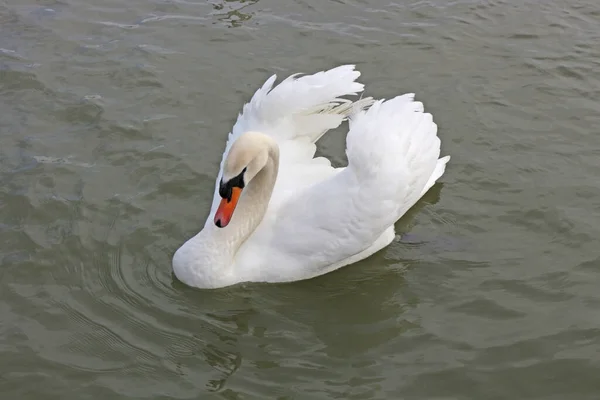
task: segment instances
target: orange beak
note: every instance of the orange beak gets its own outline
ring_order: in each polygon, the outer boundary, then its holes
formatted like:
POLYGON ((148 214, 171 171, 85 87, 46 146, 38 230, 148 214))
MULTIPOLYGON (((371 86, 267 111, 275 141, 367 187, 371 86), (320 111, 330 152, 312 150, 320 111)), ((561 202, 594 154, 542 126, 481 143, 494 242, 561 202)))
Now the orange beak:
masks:
POLYGON ((238 187, 233 187, 232 192, 231 199, 222 198, 219 206, 215 214, 214 221, 215 225, 221 228, 226 227, 229 223, 232 217, 234 211, 236 207, 240 196, 242 192, 242 189, 238 187))

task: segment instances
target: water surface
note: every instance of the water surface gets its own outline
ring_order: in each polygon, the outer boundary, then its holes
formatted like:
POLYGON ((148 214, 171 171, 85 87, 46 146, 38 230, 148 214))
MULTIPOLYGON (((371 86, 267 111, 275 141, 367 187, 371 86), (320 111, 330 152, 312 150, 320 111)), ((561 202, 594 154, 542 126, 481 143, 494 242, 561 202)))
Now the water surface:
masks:
MULTIPOLYGON (((221 1, 3 0, 0 4, 0 385, 2 399, 479 399, 597 399, 600 395, 600 212, 600 139, 598 135, 600 87, 600 6, 594 1, 441 0, 383 2, 376 0, 221 1), (453 156, 444 178, 396 226, 402 238, 367 260, 311 281, 277 285, 246 284, 215 291, 192 290, 173 279, 170 263, 172 252, 202 225, 208 211, 215 177, 227 134, 243 104, 271 73, 313 72, 345 63, 357 63, 369 96, 388 97, 414 91, 438 123, 444 153, 453 156)), ((323 138, 319 151, 341 165, 345 161, 343 128, 323 138)))

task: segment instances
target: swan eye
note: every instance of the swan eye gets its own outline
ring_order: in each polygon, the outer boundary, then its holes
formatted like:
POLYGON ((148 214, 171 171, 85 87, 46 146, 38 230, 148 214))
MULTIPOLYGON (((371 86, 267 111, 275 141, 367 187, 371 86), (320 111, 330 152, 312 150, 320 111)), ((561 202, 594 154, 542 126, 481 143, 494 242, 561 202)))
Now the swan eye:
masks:
POLYGON ((245 186, 244 178, 244 174, 248 168, 244 168, 240 174, 232 178, 225 182, 221 179, 219 187, 219 193, 221 197, 231 202, 233 188, 236 187, 243 189, 245 186))

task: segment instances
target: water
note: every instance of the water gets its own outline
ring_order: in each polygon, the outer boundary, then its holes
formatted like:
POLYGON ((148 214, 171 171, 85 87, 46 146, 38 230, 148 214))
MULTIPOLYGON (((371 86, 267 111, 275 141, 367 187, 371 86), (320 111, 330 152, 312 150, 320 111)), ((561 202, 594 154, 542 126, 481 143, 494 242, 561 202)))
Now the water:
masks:
MULTIPOLYGON (((600 248, 599 182, 600 6, 594 1, 443 0, 387 2, 372 0, 223 1, 3 0, 0 4, 0 344, 0 395, 7 399, 479 399, 597 399, 600 395, 600 248), (444 153, 453 157, 444 177, 396 227, 402 238, 369 259, 314 280, 282 285, 248 284, 211 292, 190 289, 173 279, 170 264, 172 252, 204 223, 226 135, 242 105, 271 73, 313 72, 344 63, 357 63, 369 96, 386 97, 414 91, 439 124, 444 153)), ((324 138, 319 152, 344 163, 344 132, 338 131, 324 138)))

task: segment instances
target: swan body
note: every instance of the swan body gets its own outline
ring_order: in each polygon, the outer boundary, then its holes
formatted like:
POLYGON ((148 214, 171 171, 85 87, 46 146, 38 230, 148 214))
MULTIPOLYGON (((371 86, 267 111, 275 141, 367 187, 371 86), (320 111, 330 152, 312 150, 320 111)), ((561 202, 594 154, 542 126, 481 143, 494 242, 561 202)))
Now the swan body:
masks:
POLYGON ((173 256, 173 269, 177 278, 187 285, 202 288, 218 288, 242 282, 288 282, 316 277, 365 258, 388 245, 395 238, 394 223, 425 194, 444 173, 449 156, 440 158, 440 141, 431 114, 425 113, 422 103, 414 101, 414 94, 407 94, 385 101, 366 98, 353 102, 340 97, 361 93, 365 87, 355 80, 361 75, 351 64, 300 77, 292 75, 273 88, 276 76, 269 78, 244 107, 229 136, 216 181, 212 207, 203 229, 180 247, 173 256), (329 130, 336 128, 347 118, 351 125, 346 138, 348 166, 335 169, 325 157, 315 157, 316 141, 329 130))

